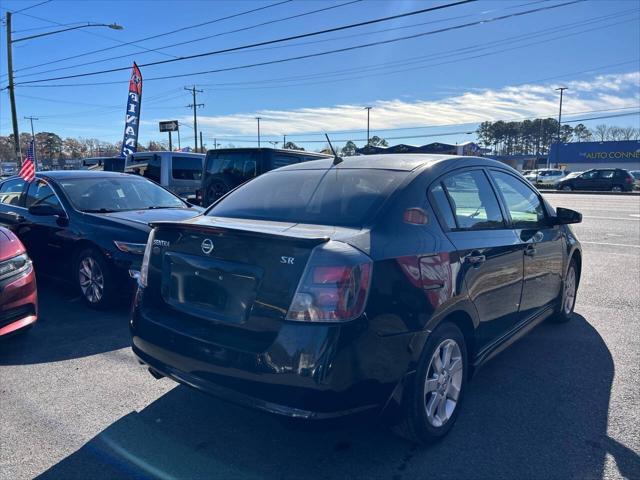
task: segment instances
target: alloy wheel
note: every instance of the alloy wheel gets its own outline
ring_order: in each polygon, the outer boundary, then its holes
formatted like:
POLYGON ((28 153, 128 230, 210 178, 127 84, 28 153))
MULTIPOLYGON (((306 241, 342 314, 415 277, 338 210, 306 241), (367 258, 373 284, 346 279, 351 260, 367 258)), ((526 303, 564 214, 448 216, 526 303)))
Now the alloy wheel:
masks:
POLYGON ((568 185, 562 187, 562 190, 567 191, 571 191, 572 189, 572 187, 568 185))
POLYGON ((576 296, 576 274, 575 269, 572 265, 568 271, 565 281, 564 292, 564 297, 563 310, 564 314, 568 316, 572 313, 574 307, 576 296))
POLYGON ((611 191, 614 192, 621 192, 622 190, 623 189, 619 186, 616 186, 612 187, 611 191))
POLYGON ((104 294, 104 276, 101 268, 97 261, 91 257, 84 257, 80 263, 78 275, 79 275, 79 282, 81 290, 86 299, 92 304, 96 304, 100 302, 104 294))
POLYGON ((429 364, 425 381, 425 409, 428 422, 434 427, 442 427, 452 416, 457 406, 462 385, 463 377, 463 360, 460 347, 454 339, 446 339, 435 349, 429 364))

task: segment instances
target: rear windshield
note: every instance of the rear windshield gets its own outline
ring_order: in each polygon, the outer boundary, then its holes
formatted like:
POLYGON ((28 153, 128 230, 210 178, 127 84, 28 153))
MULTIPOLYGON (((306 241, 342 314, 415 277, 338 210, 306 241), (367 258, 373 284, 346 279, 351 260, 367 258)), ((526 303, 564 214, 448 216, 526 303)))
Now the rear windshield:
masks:
POLYGON ((259 157, 259 153, 254 151, 240 152, 219 152, 208 154, 206 160, 206 172, 209 174, 216 174, 229 175, 245 181, 254 177, 257 175, 257 162, 259 157))
POLYGON ((275 171, 260 176, 235 190, 208 211, 206 215, 223 217, 343 226, 362 226, 369 223, 386 198, 391 194, 408 173, 402 171, 353 169, 340 169, 327 170, 297 170, 275 171))
POLYGON ((185 180, 200 180, 202 177, 202 159, 197 157, 188 157, 174 156, 172 159, 172 176, 174 179, 185 180))

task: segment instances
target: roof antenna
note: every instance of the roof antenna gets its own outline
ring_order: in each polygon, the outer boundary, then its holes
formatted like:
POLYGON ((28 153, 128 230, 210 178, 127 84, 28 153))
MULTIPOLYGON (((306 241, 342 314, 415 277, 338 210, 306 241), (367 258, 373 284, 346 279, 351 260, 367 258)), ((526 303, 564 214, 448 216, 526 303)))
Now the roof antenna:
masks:
POLYGON ((342 162, 344 160, 339 156, 338 156, 327 134, 325 132, 325 136, 332 152, 334 157, 333 164, 334 165, 336 165, 342 162))

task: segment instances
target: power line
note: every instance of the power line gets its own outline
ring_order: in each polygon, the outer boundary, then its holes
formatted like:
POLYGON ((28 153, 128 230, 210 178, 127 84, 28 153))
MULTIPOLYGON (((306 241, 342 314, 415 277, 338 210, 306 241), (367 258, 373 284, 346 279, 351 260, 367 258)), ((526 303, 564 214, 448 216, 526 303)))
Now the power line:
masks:
POLYGON ((135 46, 141 48, 137 43, 174 34, 179 32, 212 24, 271 8, 284 4, 292 2, 294 0, 284 0, 277 3, 272 4, 240 12, 211 20, 161 33, 128 42, 124 42, 120 45, 98 49, 43 63, 29 66, 16 70, 16 72, 48 65, 89 55, 123 47, 129 45, 135 46))
MULTIPOLYGON (((241 32, 260 27, 306 16, 361 2, 362 0, 351 0, 347 2, 289 16, 231 30, 190 40, 157 47, 154 51, 162 50, 174 47, 193 43, 230 34, 241 32)), ((149 52, 133 52, 128 54, 111 57, 73 65, 69 66, 35 72, 26 75, 27 77, 76 68, 117 59, 125 58, 149 52)), ((25 69, 19 69, 18 71, 25 69)))
POLYGON ((30 9, 43 5, 52 1, 53 0, 46 0, 39 3, 23 8, 19 10, 11 12, 14 14, 18 14, 30 9))
MULTIPOLYGON (((427 8, 404 13, 346 25, 281 38, 223 49, 185 56, 174 59, 157 61, 138 65, 142 67, 161 65, 178 61, 188 60, 230 52, 243 50, 265 45, 280 43, 302 38, 306 38, 333 32, 345 30, 402 18, 449 8, 477 1, 478 0, 460 0, 456 2, 427 8)), ((21 82, 21 84, 38 83, 57 80, 90 76, 127 70, 131 67, 127 66, 79 74, 48 78, 21 82)), ((586 0, 572 0, 571 2, 567 2, 566 5, 581 2, 586 0)), ((552 7, 547 7, 540 10, 547 9, 552 7)))
MULTIPOLYGON (((312 58, 331 54, 344 52, 406 40, 492 22, 552 9, 583 2, 584 0, 574 0, 564 3, 516 13, 479 21, 473 22, 391 39, 326 51, 245 65, 223 68, 212 70, 147 78, 146 81, 158 80, 184 77, 237 70, 281 63, 297 60, 312 58)), ((191 59, 248 48, 287 41, 292 39, 303 38, 320 34, 387 20, 391 18, 395 18, 422 13, 426 10, 441 9, 477 0, 463 0, 463 1, 404 14, 341 27, 263 42, 211 52, 207 52, 175 59, 149 63, 140 66, 150 66, 168 63, 175 61, 191 59)), ((50 81, 95 75, 128 69, 131 67, 122 67, 102 71, 36 80, 17 82, 16 85, 25 85, 50 81)), ((74 84, 74 86, 87 85, 95 85, 118 84, 122 83, 120 80, 113 82, 97 82, 89 84, 74 84)))

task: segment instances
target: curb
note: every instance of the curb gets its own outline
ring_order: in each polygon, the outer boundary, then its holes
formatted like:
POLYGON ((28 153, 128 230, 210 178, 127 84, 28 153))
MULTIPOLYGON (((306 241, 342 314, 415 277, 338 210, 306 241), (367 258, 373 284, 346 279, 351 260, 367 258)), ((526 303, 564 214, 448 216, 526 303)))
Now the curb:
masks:
POLYGON ((606 195, 629 196, 640 196, 640 191, 624 192, 598 191, 578 191, 574 190, 570 191, 555 190, 549 189, 538 189, 540 193, 545 194, 557 194, 582 195, 586 194, 591 195, 606 195))

